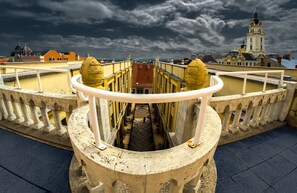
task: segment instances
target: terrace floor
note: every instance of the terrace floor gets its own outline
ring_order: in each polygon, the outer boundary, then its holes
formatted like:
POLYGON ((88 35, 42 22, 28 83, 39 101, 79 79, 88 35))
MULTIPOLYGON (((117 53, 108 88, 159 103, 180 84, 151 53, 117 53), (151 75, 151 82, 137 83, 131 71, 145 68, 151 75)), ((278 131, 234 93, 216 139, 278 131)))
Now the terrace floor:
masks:
MULTIPOLYGON (((230 144, 218 147, 215 155, 215 159, 218 173, 218 178, 216 190, 217 193, 272 193, 276 192, 283 193, 293 193, 297 192, 297 129, 287 126, 250 138, 230 144)), ((1 129, 0 130, 0 193, 17 193, 21 192, 40 193, 48 192, 59 193, 65 193, 70 192, 68 179, 69 165, 74 152, 64 150, 43 144, 1 129)))
POLYGON ((0 129, 0 193, 50 193, 48 192, 57 193, 66 193, 71 192, 68 181, 69 177, 69 167, 73 152, 57 148, 44 144, 35 141, 10 132, 0 129))
POLYGON ((218 177, 216 189, 216 193, 277 193, 297 193, 297 129, 289 126, 284 126, 284 127, 262 134, 246 139, 230 144, 225 145, 218 147, 214 157, 215 159, 217 169, 218 177))

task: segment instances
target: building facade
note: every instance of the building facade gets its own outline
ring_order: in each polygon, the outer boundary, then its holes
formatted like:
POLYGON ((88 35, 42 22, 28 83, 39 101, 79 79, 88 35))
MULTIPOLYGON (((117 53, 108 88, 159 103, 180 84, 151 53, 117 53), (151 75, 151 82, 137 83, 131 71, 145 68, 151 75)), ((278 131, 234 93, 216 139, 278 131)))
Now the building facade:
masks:
POLYGON ((133 63, 132 68, 132 93, 143 94, 148 94, 153 92, 153 87, 154 65, 153 63, 149 63, 139 62, 137 63, 133 63))

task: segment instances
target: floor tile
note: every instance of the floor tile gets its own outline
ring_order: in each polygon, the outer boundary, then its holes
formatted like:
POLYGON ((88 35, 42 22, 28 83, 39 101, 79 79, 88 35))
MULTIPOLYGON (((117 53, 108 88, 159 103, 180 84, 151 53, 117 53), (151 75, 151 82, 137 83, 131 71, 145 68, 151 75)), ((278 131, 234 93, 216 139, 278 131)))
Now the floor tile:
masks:
POLYGON ((240 173, 232 177, 233 180, 240 186, 241 190, 240 192, 244 192, 249 193, 249 192, 256 193, 261 193, 269 187, 262 179, 255 175, 252 171, 248 170, 245 171, 240 173))
POLYGON ((264 162, 260 164, 251 168, 254 173, 263 180, 270 186, 271 186, 276 183, 285 176, 273 167, 267 163, 265 162, 264 162))
POLYGON ((280 155, 277 155, 271 158, 272 159, 267 160, 267 164, 268 163, 276 169, 283 173, 285 175, 286 175, 292 171, 296 168, 296 166, 280 155))
POLYGON ((285 158, 296 166, 297 166, 297 153, 296 153, 293 151, 289 149, 286 150, 280 153, 281 156, 285 158))
POLYGON ((297 168, 291 172, 288 176, 288 177, 294 181, 296 184, 297 182, 297 168))
POLYGON ((296 193, 297 191, 297 184, 289 178, 287 177, 286 177, 282 179, 277 183, 272 186, 276 191, 278 193, 296 193))
POLYGON ((260 163, 264 161, 261 157, 256 154, 254 154, 251 150, 247 149, 244 149, 240 151, 234 154, 249 167, 251 167, 260 163))

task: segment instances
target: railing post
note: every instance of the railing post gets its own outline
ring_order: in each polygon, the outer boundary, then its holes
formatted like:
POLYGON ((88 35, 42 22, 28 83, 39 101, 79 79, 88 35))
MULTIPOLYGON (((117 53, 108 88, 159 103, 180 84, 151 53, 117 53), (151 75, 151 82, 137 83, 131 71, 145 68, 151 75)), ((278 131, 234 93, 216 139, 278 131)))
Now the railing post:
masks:
POLYGON ((0 99, 0 104, 2 108, 1 109, 2 115, 1 120, 2 118, 7 119, 8 117, 8 113, 6 107, 4 103, 4 99, 2 99, 4 98, 0 99))
POLYGON ((260 120, 260 125, 265 125, 267 122, 267 115, 269 104, 270 103, 268 103, 264 105, 261 113, 260 120))
POLYGON ((55 129, 54 125, 51 124, 48 116, 46 105, 43 103, 42 103, 40 108, 42 116, 44 126, 43 129, 44 130, 48 132, 50 132, 54 130, 55 129))
POLYGON ((15 69, 15 76, 17 84, 18 87, 16 87, 20 89, 21 88, 19 79, 17 69, 15 69))
POLYGON ((235 113, 235 118, 234 116, 233 122, 230 128, 229 127, 229 131, 233 134, 238 133, 239 129, 238 131, 239 122, 241 117, 242 111, 242 106, 240 103, 235 113))
POLYGON ((267 79, 268 73, 266 71, 265 76, 263 87, 263 92, 267 91, 266 90, 267 79))
POLYGON ((244 75, 244 81, 243 85, 242 94, 245 94, 246 90, 247 74, 246 72, 244 75))
POLYGON ((8 115, 7 119, 10 121, 14 121, 16 118, 16 117, 11 108, 12 103, 10 106, 10 101, 7 100, 5 96, 4 95, 3 100, 4 104, 7 111, 8 115))
POLYGON ((202 143, 201 138, 200 140, 202 129, 203 131, 204 125, 204 118, 208 101, 211 96, 202 96, 201 99, 200 108, 198 118, 197 124, 196 126, 194 138, 192 143, 189 144, 190 147, 195 147, 202 143))
POLYGON ((43 90, 40 76, 40 72, 41 71, 37 70, 37 75, 39 90, 39 92, 43 92, 43 90))
POLYGON ((250 121, 251 117, 252 113, 253 113, 253 109, 252 106, 249 106, 246 111, 246 113, 243 121, 239 126, 241 130, 246 131, 247 131, 251 120, 250 121))
POLYGON ((259 118, 262 108, 262 102, 261 104, 257 104, 259 105, 254 108, 253 118, 251 122, 250 121, 250 125, 254 128, 258 127, 259 125, 259 118))
POLYGON ((53 113, 55 124, 56 129, 52 132, 53 134, 61 136, 65 134, 66 132, 67 134, 67 132, 66 128, 62 125, 59 113, 59 110, 56 108, 55 108, 51 111, 53 111, 53 113))
POLYGON ((89 96, 89 103, 90 113, 89 113, 91 125, 92 130, 94 134, 96 147, 97 147, 101 150, 104 150, 106 147, 106 145, 102 143, 100 134, 98 122, 96 108, 96 104, 95 97, 93 96, 89 96))
POLYGON ((44 125, 39 119, 38 115, 37 114, 37 108, 33 102, 31 101, 29 106, 31 113, 34 124, 31 127, 38 130, 42 128, 44 125))
POLYGON ((30 116, 30 115, 26 106, 24 102, 22 100, 20 103, 21 110, 25 120, 22 124, 23 125, 27 127, 28 127, 34 123, 30 116))
POLYGON ((227 136, 229 132, 229 123, 231 116, 231 111, 228 109, 230 109, 229 106, 227 106, 224 111, 224 116, 222 124, 222 136, 227 136))
POLYGON ((270 104, 268 113, 267 118, 267 120, 270 124, 274 119, 274 117, 273 117, 276 105, 276 102, 278 101, 273 102, 275 103, 270 104))
POLYGON ((19 104, 17 102, 16 103, 12 97, 12 101, 11 101, 13 108, 14 113, 16 116, 16 122, 19 124, 23 122, 24 122, 25 119, 24 118, 20 112, 19 109, 19 104))

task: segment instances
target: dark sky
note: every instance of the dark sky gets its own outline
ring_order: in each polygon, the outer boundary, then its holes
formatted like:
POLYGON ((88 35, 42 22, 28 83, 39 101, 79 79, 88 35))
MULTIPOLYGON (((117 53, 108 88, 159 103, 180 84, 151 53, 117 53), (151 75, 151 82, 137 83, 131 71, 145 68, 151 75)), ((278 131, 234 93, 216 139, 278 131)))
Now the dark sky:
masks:
POLYGON ((133 58, 140 57, 154 57, 158 55, 162 57, 187 57, 192 53, 210 53, 223 54, 239 46, 245 38, 249 22, 256 7, 256 9, 263 24, 266 35, 266 48, 268 52, 279 53, 292 53, 296 58, 297 48, 297 4, 296 0, 99 0, 0 0, 0 55, 8 56, 20 40, 22 45, 26 44, 33 50, 55 49, 59 51, 73 50, 84 56, 88 53, 97 57, 108 57, 113 58, 126 57, 129 53, 133 58))

